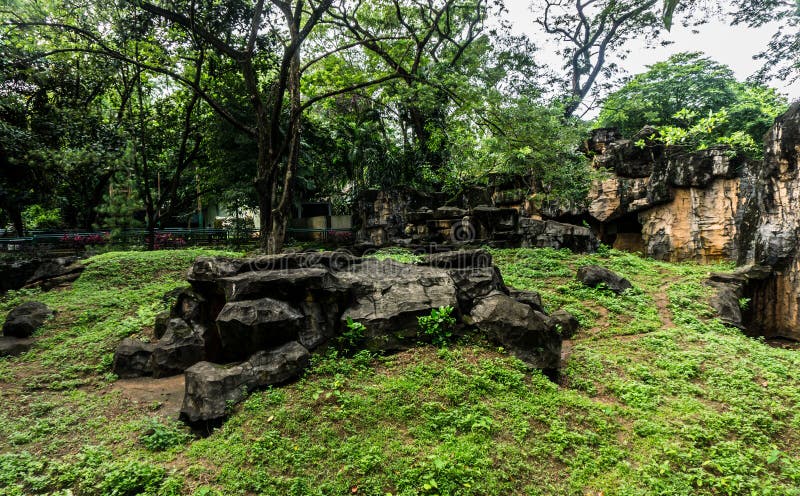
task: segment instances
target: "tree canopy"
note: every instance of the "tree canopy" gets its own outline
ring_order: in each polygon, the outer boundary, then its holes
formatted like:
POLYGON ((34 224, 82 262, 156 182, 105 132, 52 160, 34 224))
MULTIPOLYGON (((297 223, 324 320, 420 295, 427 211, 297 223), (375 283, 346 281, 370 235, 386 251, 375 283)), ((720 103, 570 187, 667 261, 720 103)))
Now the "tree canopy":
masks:
POLYGON ((603 104, 598 120, 599 125, 618 128, 626 136, 633 136, 646 125, 660 127, 668 140, 679 142, 689 138, 685 133, 697 136, 703 129, 708 136, 700 140, 707 145, 714 141, 736 144, 755 154, 759 154, 763 136, 770 128, 775 117, 785 111, 788 102, 773 89, 758 83, 736 81, 731 69, 714 61, 698 52, 677 54, 664 61, 651 65, 647 71, 634 77, 620 89, 609 95, 603 104))

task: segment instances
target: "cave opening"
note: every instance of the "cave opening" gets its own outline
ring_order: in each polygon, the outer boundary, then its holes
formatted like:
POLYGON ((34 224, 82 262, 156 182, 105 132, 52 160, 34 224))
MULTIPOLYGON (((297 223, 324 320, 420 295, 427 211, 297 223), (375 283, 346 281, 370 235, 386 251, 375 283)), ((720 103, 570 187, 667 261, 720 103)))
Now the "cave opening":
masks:
POLYGON ((645 252, 645 246, 642 233, 643 226, 637 213, 628 213, 603 225, 599 238, 602 243, 615 249, 631 252, 645 252))

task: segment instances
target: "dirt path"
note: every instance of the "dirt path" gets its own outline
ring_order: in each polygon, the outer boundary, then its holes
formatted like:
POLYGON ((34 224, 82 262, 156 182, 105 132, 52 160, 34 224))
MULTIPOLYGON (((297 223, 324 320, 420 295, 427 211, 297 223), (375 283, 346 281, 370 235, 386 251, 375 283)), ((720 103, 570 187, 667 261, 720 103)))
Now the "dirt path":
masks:
POLYGON ((653 297, 657 309, 664 328, 673 328, 675 325, 672 319, 672 312, 669 308, 669 300, 668 295, 664 292, 658 291, 653 297))
POLYGON ((160 379, 147 378, 127 379, 119 380, 114 383, 113 390, 120 391, 123 398, 140 405, 152 408, 164 417, 177 419, 182 405, 185 389, 184 374, 160 379))

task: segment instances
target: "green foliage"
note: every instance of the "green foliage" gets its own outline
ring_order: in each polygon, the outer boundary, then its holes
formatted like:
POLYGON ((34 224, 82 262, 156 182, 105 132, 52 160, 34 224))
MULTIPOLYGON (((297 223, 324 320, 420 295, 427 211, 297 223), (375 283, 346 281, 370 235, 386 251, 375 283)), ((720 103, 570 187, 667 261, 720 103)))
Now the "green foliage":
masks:
POLYGON ((419 327, 423 334, 431 339, 432 343, 436 346, 446 346, 451 337, 456 323, 456 319, 452 315, 454 308, 449 306, 443 306, 438 308, 432 308, 429 316, 419 316, 417 319, 419 327))
POLYGON ((344 345, 351 349, 355 348, 361 344, 366 334, 367 328, 363 323, 354 320, 348 316, 346 318, 346 329, 343 330, 340 338, 344 345))
POLYGON ((142 434, 140 438, 141 443, 150 451, 164 451, 178 446, 182 446, 191 439, 191 435, 187 432, 185 427, 181 424, 173 423, 165 424, 156 419, 150 419, 142 425, 142 434))
POLYGON ((636 76, 605 100, 598 121, 603 126, 619 127, 625 136, 632 136, 646 125, 655 125, 659 131, 659 140, 669 145, 685 145, 698 150, 717 145, 727 145, 756 158, 762 153, 761 141, 776 116, 785 111, 788 102, 774 90, 759 84, 737 82, 728 67, 717 63, 699 53, 681 53, 650 66, 648 71, 636 76))
POLYGON ((22 215, 23 221, 28 229, 38 229, 44 230, 48 229, 55 229, 61 227, 62 221, 60 209, 56 208, 47 209, 41 205, 37 204, 26 208, 22 215))

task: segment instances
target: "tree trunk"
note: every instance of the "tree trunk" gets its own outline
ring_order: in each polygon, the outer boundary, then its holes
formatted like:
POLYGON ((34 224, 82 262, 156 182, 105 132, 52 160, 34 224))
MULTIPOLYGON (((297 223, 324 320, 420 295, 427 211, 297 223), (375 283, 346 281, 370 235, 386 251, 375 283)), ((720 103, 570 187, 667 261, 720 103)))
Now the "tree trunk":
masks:
POLYGON ((24 224, 21 210, 17 208, 9 208, 8 211, 10 217, 16 233, 18 237, 24 236, 24 224))

